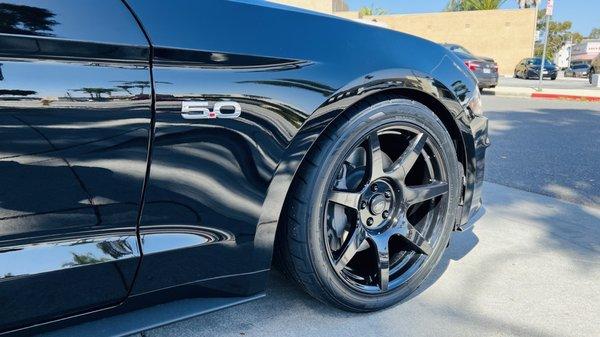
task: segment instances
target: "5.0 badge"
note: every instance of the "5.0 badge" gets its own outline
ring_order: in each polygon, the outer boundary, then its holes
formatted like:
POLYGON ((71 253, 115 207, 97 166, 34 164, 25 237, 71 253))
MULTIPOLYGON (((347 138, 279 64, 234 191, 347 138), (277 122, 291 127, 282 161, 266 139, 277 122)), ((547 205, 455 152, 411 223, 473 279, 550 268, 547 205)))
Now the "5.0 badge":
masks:
POLYGON ((183 101, 181 110, 182 112, 181 116, 185 119, 193 120, 196 119, 205 119, 228 118, 238 118, 241 114, 241 107, 239 103, 231 101, 223 101, 215 102, 211 111, 209 102, 203 101, 183 101))

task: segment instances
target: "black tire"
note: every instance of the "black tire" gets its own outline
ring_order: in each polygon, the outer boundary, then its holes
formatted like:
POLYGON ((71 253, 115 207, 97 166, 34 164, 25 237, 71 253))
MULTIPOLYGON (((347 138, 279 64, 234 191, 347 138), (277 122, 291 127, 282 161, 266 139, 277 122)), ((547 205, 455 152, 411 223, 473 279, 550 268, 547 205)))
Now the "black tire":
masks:
MULTIPOLYGON (((332 123, 316 142, 300 167, 288 196, 277 234, 276 257, 279 266, 313 297, 348 311, 367 312, 382 309, 398 303, 415 291, 437 264, 448 243, 456 215, 462 177, 452 139, 438 117, 424 105, 407 99, 391 99, 387 96, 385 101, 367 100, 349 111, 332 123), (436 197, 443 212, 435 222, 438 237, 431 246, 428 254, 411 252, 415 261, 423 260, 417 270, 404 282, 391 290, 392 280, 390 275, 390 290, 386 278, 385 289, 381 277, 381 293, 365 293, 350 286, 334 268, 328 254, 324 213, 330 203, 328 197, 332 183, 337 178, 339 170, 350 150, 363 138, 381 127, 392 127, 395 123, 415 127, 427 134, 438 150, 447 179, 447 194, 436 197)), ((391 276, 392 264, 388 260, 388 271, 391 276)), ((389 251, 391 256, 391 239, 388 239, 389 251)), ((369 144, 371 137, 364 141, 369 144)))
POLYGON ((557 79, 556 75, 555 77, 551 77, 552 82, 553 81, 557 79))

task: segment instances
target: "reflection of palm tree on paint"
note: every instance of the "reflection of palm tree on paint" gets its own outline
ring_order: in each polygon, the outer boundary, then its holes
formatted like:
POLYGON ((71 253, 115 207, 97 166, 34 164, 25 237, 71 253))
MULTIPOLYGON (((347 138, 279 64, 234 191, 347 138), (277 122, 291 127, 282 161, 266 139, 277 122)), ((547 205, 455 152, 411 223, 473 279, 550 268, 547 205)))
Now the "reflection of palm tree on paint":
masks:
POLYGON ((112 96, 113 92, 118 90, 119 89, 111 88, 110 88, 88 87, 90 88, 85 87, 87 88, 76 89, 71 91, 84 92, 88 94, 89 94, 91 99, 94 100, 94 99, 98 100, 102 99, 102 94, 108 94, 108 96, 112 96))
POLYGON ((38 93, 35 91, 29 90, 9 89, 0 89, 0 96, 28 96, 33 95, 38 93))
POLYGON ((46 36, 53 36, 52 31, 54 29, 51 27, 59 23, 54 20, 55 14, 44 8, 30 6, 5 3, 0 3, 0 33, 29 35, 46 36))
POLYGON ((79 254, 72 252, 71 253, 73 258, 73 262, 68 262, 63 264, 63 267, 71 267, 85 265, 96 264, 110 261, 109 259, 105 258, 100 258, 94 257, 91 253, 79 254))
MULTIPOLYGON (((116 86, 116 87, 121 89, 131 95, 132 95, 130 89, 136 88, 140 90, 139 96, 140 95, 144 95, 144 92, 146 88, 150 88, 152 86, 151 85, 150 81, 111 81, 114 82, 120 83, 122 84, 116 86)), ((158 84, 173 84, 170 82, 160 81, 156 81, 153 83, 158 84)))

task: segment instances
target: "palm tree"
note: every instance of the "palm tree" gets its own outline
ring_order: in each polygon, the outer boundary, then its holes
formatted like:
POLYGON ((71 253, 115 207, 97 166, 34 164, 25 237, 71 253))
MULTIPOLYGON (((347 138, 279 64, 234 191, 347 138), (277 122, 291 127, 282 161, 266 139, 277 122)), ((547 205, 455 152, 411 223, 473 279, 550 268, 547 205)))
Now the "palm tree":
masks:
POLYGON ((461 11, 484 10, 489 10, 498 9, 508 0, 450 0, 446 7, 446 11, 461 11))
POLYGON ((535 8, 536 8, 539 2, 538 0, 517 0, 518 5, 520 9, 535 8))
POLYGON ((359 16, 361 17, 368 16, 376 16, 383 15, 387 14, 387 10, 380 8, 375 8, 373 4, 369 7, 365 6, 360 8, 359 12, 359 16))

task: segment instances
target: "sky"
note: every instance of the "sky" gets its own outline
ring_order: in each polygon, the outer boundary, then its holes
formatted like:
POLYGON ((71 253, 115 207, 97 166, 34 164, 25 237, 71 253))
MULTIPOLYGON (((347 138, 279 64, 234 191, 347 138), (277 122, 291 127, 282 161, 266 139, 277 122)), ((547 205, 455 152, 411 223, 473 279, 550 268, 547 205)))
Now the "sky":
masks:
MULTIPOLYGON (((600 0, 555 0, 553 20, 562 21, 568 20, 573 22, 573 30, 587 36, 594 27, 600 27, 600 0)), ((443 10, 448 2, 448 0, 424 0, 420 1, 402 0, 345 0, 352 10, 356 10, 363 6, 373 6, 385 9, 391 13, 408 13, 437 12, 443 10)), ((503 8, 517 8, 517 0, 508 0, 503 6, 503 8)), ((545 1, 541 1, 542 7, 545 7, 545 1)))

